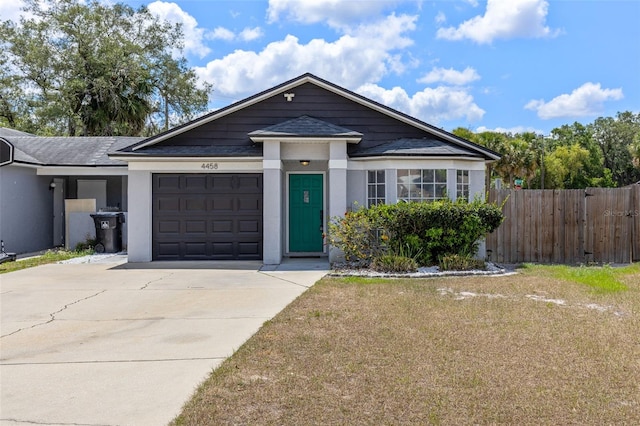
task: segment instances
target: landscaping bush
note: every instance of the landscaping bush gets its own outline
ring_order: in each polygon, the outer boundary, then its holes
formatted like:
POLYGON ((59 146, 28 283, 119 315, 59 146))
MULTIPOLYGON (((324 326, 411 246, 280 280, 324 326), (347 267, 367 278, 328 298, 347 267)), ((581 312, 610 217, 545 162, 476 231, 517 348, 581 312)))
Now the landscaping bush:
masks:
POLYGON ((501 224, 503 217, 500 207, 477 200, 470 202, 462 200, 453 202, 447 199, 430 202, 402 202, 391 205, 378 205, 350 212, 344 217, 332 219, 329 228, 328 242, 343 251, 348 262, 359 263, 363 266, 369 265, 374 258, 388 254, 398 254, 415 259, 420 266, 437 264, 445 256, 454 254, 472 258, 477 252, 479 241, 488 233, 493 231, 501 224))
POLYGON ((326 238, 330 244, 341 249, 344 254, 346 261, 352 265, 365 267, 369 265, 373 258, 386 252, 384 242, 387 237, 381 235, 376 227, 375 222, 370 218, 366 209, 361 209, 354 212, 347 212, 344 217, 340 217, 332 218, 329 224, 329 232, 326 238))

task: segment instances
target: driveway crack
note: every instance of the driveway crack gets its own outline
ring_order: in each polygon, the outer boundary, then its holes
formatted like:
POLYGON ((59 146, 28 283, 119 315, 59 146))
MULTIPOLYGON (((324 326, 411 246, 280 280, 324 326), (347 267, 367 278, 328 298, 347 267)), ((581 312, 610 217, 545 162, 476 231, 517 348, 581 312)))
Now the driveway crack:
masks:
POLYGON ((168 275, 158 278, 157 279, 148 281, 146 284, 139 288, 139 290, 144 290, 148 288, 148 286, 152 284, 153 283, 158 282, 164 280, 164 279, 172 276, 173 274, 174 273, 169 273, 168 275))
POLYGON ((314 285, 313 284, 309 285, 302 284, 291 280, 286 279, 280 276, 261 271, 258 271, 259 273, 282 281, 285 282, 298 286, 306 288, 310 288, 314 285))
POLYGON ((65 305, 59 310, 49 314, 50 319, 44 322, 38 323, 28 327, 21 328, 10 333, 0 336, 2 338, 10 336, 18 333, 22 331, 46 325, 56 320, 56 315, 66 310, 71 306, 81 302, 95 297, 107 291, 108 290, 103 290, 96 293, 80 299, 74 301, 65 305))

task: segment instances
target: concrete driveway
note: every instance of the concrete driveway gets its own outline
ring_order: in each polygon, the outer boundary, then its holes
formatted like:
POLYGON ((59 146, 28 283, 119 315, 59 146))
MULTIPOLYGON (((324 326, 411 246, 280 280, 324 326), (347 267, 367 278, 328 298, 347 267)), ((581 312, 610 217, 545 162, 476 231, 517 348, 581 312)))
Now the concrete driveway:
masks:
POLYGON ((174 418, 199 384, 226 358, 270 319, 326 273, 329 265, 325 262, 289 262, 274 270, 262 270, 259 262, 207 262, 130 264, 118 256, 96 263, 48 265, 0 275, 1 312, 0 335, 0 425, 164 425, 174 418))

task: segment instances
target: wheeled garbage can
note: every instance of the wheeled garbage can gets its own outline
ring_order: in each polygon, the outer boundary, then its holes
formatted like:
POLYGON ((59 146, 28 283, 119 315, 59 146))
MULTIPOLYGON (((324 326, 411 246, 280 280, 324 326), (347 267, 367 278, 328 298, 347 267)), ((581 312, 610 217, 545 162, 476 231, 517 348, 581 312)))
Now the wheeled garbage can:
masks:
POLYGON ((96 240, 95 251, 98 253, 116 253, 122 251, 122 225, 125 221, 124 213, 120 212, 101 212, 90 215, 94 221, 96 232, 96 240))

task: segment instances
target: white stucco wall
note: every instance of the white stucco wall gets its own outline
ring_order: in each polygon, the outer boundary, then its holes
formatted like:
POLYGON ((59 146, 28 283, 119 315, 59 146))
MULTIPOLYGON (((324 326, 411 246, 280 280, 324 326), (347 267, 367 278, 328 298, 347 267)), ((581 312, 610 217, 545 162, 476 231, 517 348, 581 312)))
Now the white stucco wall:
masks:
POLYGON ((142 170, 130 170, 128 181, 128 207, 129 209, 127 217, 128 224, 127 249, 129 262, 150 262, 152 259, 152 241, 151 237, 152 227, 152 175, 150 171, 142 170))

